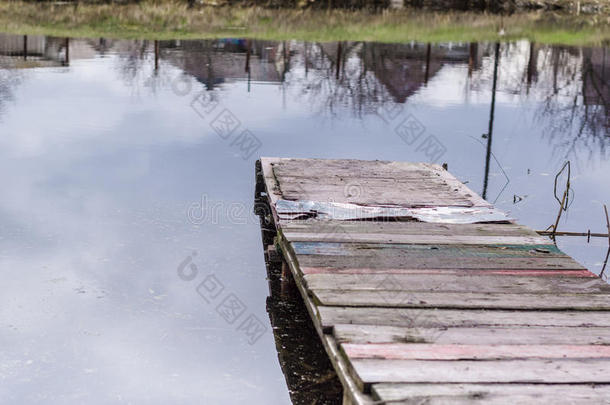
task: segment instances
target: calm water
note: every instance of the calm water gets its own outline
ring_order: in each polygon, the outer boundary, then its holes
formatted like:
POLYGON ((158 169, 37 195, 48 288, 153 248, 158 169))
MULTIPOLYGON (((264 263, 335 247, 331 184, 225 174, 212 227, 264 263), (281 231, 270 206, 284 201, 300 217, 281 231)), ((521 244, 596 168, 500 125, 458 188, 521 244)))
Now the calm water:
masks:
MULTIPOLYGON (((497 54, 495 44, 410 44, 268 42, 241 40, 151 42, 10 36, 0 35, 0 299, 0 398, 7 403, 115 403, 290 404, 287 381, 302 392, 326 386, 306 380, 284 363, 306 359, 308 351, 284 350, 286 334, 297 329, 282 324, 296 302, 270 298, 258 220, 252 213, 255 159, 260 156, 351 158, 447 162, 451 172, 523 223, 540 230, 555 222, 558 206, 553 195, 554 178, 566 159, 571 161, 572 204, 560 223, 560 230, 603 232, 606 226, 601 204, 610 202, 610 84, 610 49, 554 47, 523 42, 500 44, 497 54), (494 75, 497 81, 490 150, 488 146, 494 75)), ((607 248, 608 240, 560 239, 560 247, 599 274, 607 248)))

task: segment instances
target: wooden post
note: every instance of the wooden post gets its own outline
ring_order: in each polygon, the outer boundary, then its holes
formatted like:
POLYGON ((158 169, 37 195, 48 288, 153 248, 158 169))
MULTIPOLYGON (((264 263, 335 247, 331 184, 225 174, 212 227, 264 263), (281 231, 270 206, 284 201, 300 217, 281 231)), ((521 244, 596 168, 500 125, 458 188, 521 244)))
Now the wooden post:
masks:
POLYGON ((470 43, 469 48, 469 52, 468 73, 468 77, 471 77, 475 67, 477 50, 478 50, 478 44, 476 43, 470 43))
POLYGON ((28 37, 29 36, 25 35, 23 37, 23 56, 24 60, 27 60, 28 46, 28 37))
POLYGON ((343 398, 342 405, 353 405, 353 401, 352 401, 347 389, 344 388, 343 398))

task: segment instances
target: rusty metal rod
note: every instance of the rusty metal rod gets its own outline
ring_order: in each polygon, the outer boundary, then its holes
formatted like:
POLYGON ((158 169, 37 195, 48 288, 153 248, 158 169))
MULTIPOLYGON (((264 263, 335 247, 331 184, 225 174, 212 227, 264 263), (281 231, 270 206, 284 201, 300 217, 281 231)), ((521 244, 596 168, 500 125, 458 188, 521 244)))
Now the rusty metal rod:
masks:
POLYGON ((574 236, 595 237, 599 237, 610 238, 610 235, 606 233, 597 233, 581 232, 577 232, 559 231, 555 232, 548 230, 542 231, 536 231, 539 235, 548 236, 552 236, 553 234, 557 236, 574 236))

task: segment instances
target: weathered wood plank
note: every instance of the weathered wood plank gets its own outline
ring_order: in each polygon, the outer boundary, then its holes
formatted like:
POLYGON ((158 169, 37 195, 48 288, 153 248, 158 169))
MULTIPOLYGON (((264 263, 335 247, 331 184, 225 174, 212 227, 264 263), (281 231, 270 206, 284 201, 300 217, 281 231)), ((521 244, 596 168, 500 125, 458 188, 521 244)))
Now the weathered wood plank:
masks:
POLYGON ((489 345, 447 344, 389 343, 363 344, 344 343, 341 347, 345 355, 350 359, 420 360, 493 360, 516 359, 572 359, 601 358, 610 359, 610 346, 598 345, 535 345, 531 344, 525 345, 489 345))
POLYGON ((471 310, 449 309, 411 309, 372 307, 336 307, 318 306, 318 314, 322 327, 326 328, 341 324, 376 325, 418 327, 434 328, 439 327, 511 326, 551 326, 574 327, 610 327, 610 312, 606 311, 585 312, 581 311, 521 311, 499 310, 471 310))
POLYGON ((352 256, 330 255, 298 255, 299 267, 323 267, 337 269, 354 269, 358 268, 381 269, 475 269, 506 270, 587 270, 570 257, 458 257, 431 256, 427 257, 408 257, 396 255, 364 255, 352 256))
POLYGON ((553 269, 539 270, 520 269, 512 270, 483 269, 479 270, 467 269, 461 269, 457 270, 451 269, 406 269, 384 268, 347 268, 339 269, 328 267, 304 267, 300 269, 304 275, 315 274, 327 274, 334 275, 345 274, 362 275, 363 277, 377 276, 385 274, 400 275, 448 275, 472 277, 477 275, 512 276, 543 277, 555 277, 600 278, 597 275, 587 270, 557 270, 553 269))
POLYGON ((284 199, 291 200, 330 201, 342 203, 353 203, 361 205, 379 206, 388 204, 406 207, 439 206, 450 206, 473 207, 472 201, 454 191, 445 183, 431 181, 427 183, 428 187, 422 187, 423 182, 415 181, 411 184, 399 183, 390 188, 385 185, 376 184, 376 182, 362 179, 358 180, 358 184, 351 184, 347 181, 345 185, 325 184, 322 179, 318 184, 304 183, 286 183, 284 178, 280 178, 281 184, 281 193, 284 199))
POLYGON ((528 360, 458 361, 385 360, 365 359, 357 359, 350 362, 354 379, 361 389, 368 391, 371 385, 379 382, 392 383, 542 383, 593 383, 610 384, 610 359, 562 359, 544 360, 532 359, 528 360))
POLYGON ((430 292, 434 291, 453 292, 508 293, 591 293, 610 292, 610 286, 599 278, 579 277, 562 277, 558 276, 538 277, 489 275, 419 274, 380 274, 376 273, 362 274, 343 274, 324 273, 320 274, 305 274, 304 279, 309 289, 376 290, 383 286, 384 289, 394 290, 430 292))
POLYGON ((364 256, 374 258, 405 257, 409 259, 420 258, 453 257, 502 258, 512 257, 533 258, 545 258, 557 257, 570 258, 566 254, 560 251, 556 246, 551 244, 539 245, 508 245, 472 246, 437 244, 428 244, 424 245, 414 244, 358 243, 333 243, 325 241, 321 242, 291 242, 293 249, 297 255, 364 256))
POLYGON ((589 345, 595 344, 604 345, 610 345, 610 327, 558 327, 548 326, 540 327, 536 326, 470 327, 408 327, 353 324, 349 325, 335 325, 333 329, 336 338, 339 342, 364 344, 371 343, 423 343, 450 344, 518 345, 527 344, 537 345, 541 344, 552 345, 556 344, 589 345))
POLYGON ((598 293, 594 294, 542 293, 482 293, 464 292, 457 293, 449 292, 425 292, 397 290, 393 290, 392 281, 388 279, 389 288, 385 290, 382 284, 379 289, 373 290, 319 289, 311 291, 318 305, 331 306, 389 307, 414 308, 449 308, 472 309, 522 309, 585 310, 589 311, 610 310, 610 294, 598 293))
MULTIPOLYGON (((482 224, 442 224, 411 221, 349 221, 309 219, 305 220, 281 221, 281 227, 285 234, 293 232, 298 233, 310 233, 315 234, 326 231, 332 230, 337 233, 376 234, 392 235, 393 238, 397 235, 444 236, 502 236, 525 237, 534 237, 539 236, 536 232, 525 226, 511 223, 501 224, 490 223, 482 224)), ((543 238, 548 244, 549 238, 543 238)))
POLYGON ((262 176, 264 181, 265 188, 270 208, 275 224, 279 224, 279 217, 276 208, 277 201, 282 198, 278 182, 273 172, 273 163, 279 159, 277 158, 265 158, 261 157, 260 161, 261 165, 262 176))
POLYGON ((551 404, 564 405, 607 404, 610 397, 610 386, 604 385, 569 384, 554 384, 550 385, 540 384, 384 384, 376 384, 371 387, 375 400, 390 401, 394 404, 459 405, 473 404, 510 405, 551 404))
POLYGON ((375 160, 341 159, 318 159, 296 158, 276 158, 276 170, 278 170, 278 175, 287 175, 297 177, 307 177, 307 178, 332 175, 339 176, 345 176, 354 175, 360 172, 369 177, 375 177, 386 173, 390 173, 392 179, 396 173, 402 173, 406 171, 427 171, 427 168, 433 166, 425 163, 375 160))
POLYGON ((490 205, 439 166, 426 164, 408 164, 393 162, 363 161, 355 160, 343 161, 281 159, 273 163, 274 176, 278 179, 283 198, 291 200, 304 200, 327 201, 329 198, 336 202, 349 202, 371 205, 421 206, 439 206, 443 205, 464 206, 488 206, 490 205), (422 172, 429 178, 427 182, 415 177, 422 172), (298 181, 296 174, 309 179, 309 181, 298 181), (394 180, 394 184, 391 188, 386 182, 394 180), (334 174, 332 180, 328 181, 330 174, 334 174))
POLYGON ((443 169, 438 166, 424 163, 377 161, 357 160, 350 159, 346 160, 316 159, 280 159, 274 160, 273 165, 274 172, 278 179, 285 179, 287 184, 293 179, 320 179, 334 181, 347 180, 356 185, 358 180, 367 180, 383 179, 391 181, 415 179, 424 176, 441 178, 440 174, 443 169))
POLYGON ((320 233, 316 234, 310 233, 286 232, 284 234, 287 240, 294 242, 333 242, 337 243, 380 244, 418 244, 435 245, 439 244, 452 245, 490 245, 494 244, 503 245, 541 245, 549 242, 547 238, 540 236, 482 236, 460 235, 411 235, 389 234, 355 233, 346 233, 328 229, 320 229, 320 233))

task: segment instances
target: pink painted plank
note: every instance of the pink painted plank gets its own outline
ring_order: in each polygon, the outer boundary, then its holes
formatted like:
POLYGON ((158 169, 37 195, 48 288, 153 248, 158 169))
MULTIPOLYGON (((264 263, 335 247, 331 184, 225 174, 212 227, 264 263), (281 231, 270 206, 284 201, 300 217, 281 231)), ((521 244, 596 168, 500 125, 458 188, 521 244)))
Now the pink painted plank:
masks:
POLYGON ((360 344, 346 343, 342 345, 345 354, 350 358, 405 360, 451 360, 484 359, 515 359, 538 358, 560 359, 593 358, 610 358, 610 346, 602 345, 480 345, 438 344, 384 343, 360 344))
POLYGON ((459 275, 502 275, 535 276, 549 276, 578 277, 597 278, 598 276, 587 270, 492 270, 462 270, 440 269, 381 269, 359 268, 352 268, 338 269, 330 267, 301 267, 302 274, 436 274, 459 275))

